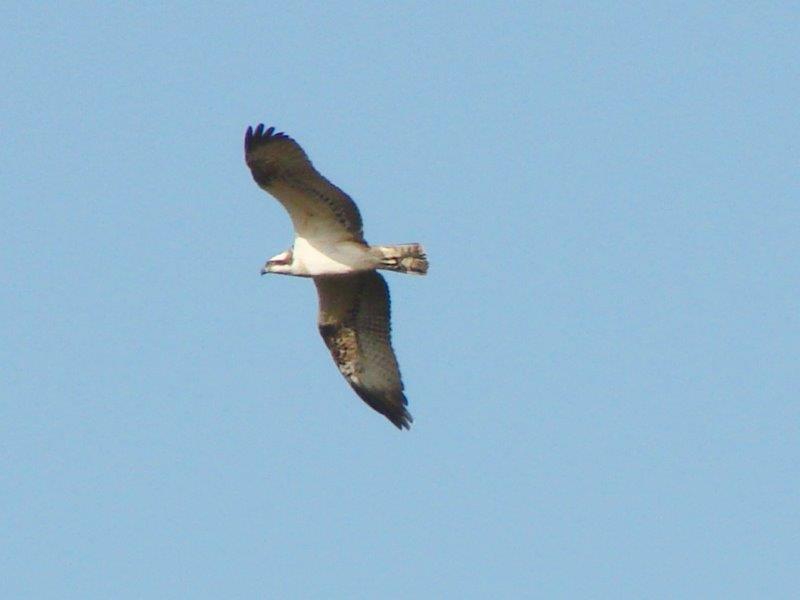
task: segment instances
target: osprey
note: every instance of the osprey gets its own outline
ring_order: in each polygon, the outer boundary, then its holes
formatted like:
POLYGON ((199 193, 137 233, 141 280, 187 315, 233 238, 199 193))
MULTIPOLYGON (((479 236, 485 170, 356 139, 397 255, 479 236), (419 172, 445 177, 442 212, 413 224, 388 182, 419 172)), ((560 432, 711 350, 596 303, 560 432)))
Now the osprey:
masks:
POLYGON ((285 134, 260 124, 255 129, 248 127, 245 138, 245 160, 257 184, 280 202, 288 212, 294 228, 294 241, 292 247, 268 260, 261 272, 314 278, 319 298, 318 328, 340 372, 360 397, 372 408, 385 416, 398 428, 409 428, 412 418, 406 409, 407 403, 397 361, 391 345, 390 332, 390 299, 387 284, 377 269, 424 275, 429 267, 422 245, 416 243, 387 246, 371 246, 365 241, 360 213, 352 199, 318 172, 298 143, 285 134))

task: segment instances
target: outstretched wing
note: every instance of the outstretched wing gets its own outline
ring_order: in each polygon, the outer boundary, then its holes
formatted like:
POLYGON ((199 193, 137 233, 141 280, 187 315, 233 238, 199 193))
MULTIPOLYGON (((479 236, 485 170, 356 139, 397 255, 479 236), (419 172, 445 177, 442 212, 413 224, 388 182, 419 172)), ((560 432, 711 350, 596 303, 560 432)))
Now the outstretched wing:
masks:
POLYGON ((283 133, 276 133, 273 126, 265 130, 263 123, 255 128, 248 127, 245 138, 245 160, 259 186, 280 201, 289 213, 297 236, 310 240, 343 241, 348 240, 363 241, 363 232, 361 216, 357 207, 350 197, 320 174, 314 167, 301 147, 290 137, 283 133))
POLYGON ((406 409, 407 401, 397 361, 391 345, 390 326, 390 301, 388 287, 382 276, 373 270, 342 276, 318 277, 314 278, 319 297, 319 330, 339 370, 358 395, 372 408, 385 416, 398 428, 409 428, 412 418, 406 409))

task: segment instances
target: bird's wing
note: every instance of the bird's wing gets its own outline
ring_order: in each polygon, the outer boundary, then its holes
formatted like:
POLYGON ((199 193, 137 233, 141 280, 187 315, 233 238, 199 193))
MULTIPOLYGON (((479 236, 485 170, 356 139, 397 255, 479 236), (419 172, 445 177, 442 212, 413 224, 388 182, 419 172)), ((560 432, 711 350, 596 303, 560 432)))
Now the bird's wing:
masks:
POLYGON ((390 325, 390 301, 388 287, 382 276, 373 270, 341 276, 318 277, 314 278, 319 297, 319 330, 339 370, 358 395, 372 408, 385 416, 399 428, 409 428, 412 418, 406 409, 407 402, 397 360, 391 346, 390 325))
POLYGON ((349 196, 322 176, 314 167, 301 147, 290 137, 283 133, 276 133, 273 127, 267 129, 261 124, 254 129, 248 126, 245 138, 245 160, 257 184, 277 199, 288 211, 297 235, 311 241, 317 240, 334 241, 363 241, 362 221, 358 208, 349 196))

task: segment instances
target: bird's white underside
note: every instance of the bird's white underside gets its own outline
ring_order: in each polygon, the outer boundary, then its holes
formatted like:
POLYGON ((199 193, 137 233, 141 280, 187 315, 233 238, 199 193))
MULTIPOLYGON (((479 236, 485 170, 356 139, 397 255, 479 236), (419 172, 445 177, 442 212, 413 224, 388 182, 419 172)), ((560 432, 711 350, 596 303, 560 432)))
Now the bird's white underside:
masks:
POLYGON ((336 242, 320 240, 316 240, 312 243, 304 237, 295 237, 292 253, 292 262, 286 272, 291 275, 313 277, 317 276, 346 274, 376 268, 378 262, 368 246, 350 241, 340 241, 336 242))

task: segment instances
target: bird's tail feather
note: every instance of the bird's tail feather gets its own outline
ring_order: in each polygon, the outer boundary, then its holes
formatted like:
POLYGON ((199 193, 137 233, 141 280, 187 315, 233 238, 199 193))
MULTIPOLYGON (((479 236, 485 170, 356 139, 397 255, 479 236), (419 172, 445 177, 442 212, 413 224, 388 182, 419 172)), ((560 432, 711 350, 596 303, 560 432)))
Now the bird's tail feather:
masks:
POLYGON ((422 275, 427 273, 429 264, 424 249, 421 244, 416 243, 408 244, 385 246, 373 246, 372 249, 376 253, 380 263, 377 268, 394 271, 422 275))

